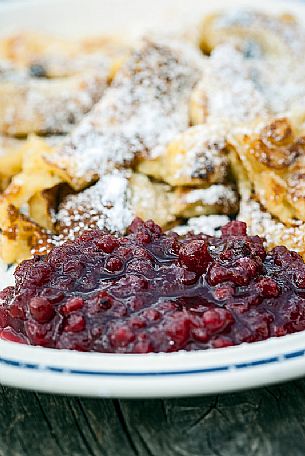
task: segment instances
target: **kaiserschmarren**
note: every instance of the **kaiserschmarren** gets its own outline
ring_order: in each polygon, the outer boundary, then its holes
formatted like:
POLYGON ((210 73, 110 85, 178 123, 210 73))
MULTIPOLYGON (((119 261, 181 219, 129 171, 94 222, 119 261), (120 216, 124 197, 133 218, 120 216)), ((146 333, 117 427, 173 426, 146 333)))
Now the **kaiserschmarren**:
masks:
POLYGON ((303 62, 305 30, 291 15, 276 16, 245 9, 214 12, 200 21, 198 42, 189 41, 184 36, 144 36, 130 43, 114 36, 104 36, 75 40, 25 32, 0 39, 0 252, 2 260, 11 265, 35 255, 43 255, 68 240, 74 240, 87 231, 98 229, 114 235, 125 235, 133 219, 154 220, 162 229, 175 231, 181 235, 194 234, 219 235, 221 227, 234 218, 247 222, 250 234, 263 236, 267 250, 281 244, 305 256, 305 69, 303 62))

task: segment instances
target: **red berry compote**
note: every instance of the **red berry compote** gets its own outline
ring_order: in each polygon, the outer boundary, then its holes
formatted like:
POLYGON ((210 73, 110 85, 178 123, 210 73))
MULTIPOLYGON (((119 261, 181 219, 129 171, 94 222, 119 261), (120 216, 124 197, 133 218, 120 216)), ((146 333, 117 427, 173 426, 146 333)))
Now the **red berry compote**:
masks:
POLYGON ((267 253, 259 236, 247 236, 245 223, 233 221, 223 227, 221 237, 189 234, 181 238, 175 233, 164 233, 154 222, 135 219, 125 237, 119 237, 96 230, 87 232, 77 239, 56 247, 48 254, 25 261, 17 267, 15 274, 16 285, 0 292, 0 339, 60 349, 117 353, 173 352, 180 350, 193 350, 225 347, 284 335, 305 329, 305 264, 298 254, 279 246, 267 253))

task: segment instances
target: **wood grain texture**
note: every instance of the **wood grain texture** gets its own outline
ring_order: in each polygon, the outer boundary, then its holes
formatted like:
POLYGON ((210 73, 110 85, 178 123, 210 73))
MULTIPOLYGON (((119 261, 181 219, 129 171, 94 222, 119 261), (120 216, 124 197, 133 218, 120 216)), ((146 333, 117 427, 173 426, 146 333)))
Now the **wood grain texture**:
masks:
POLYGON ((0 386, 0 456, 239 456, 305 456, 305 379, 287 384, 232 394, 194 398, 159 400, 118 400, 86 399, 39 394, 12 389, 0 386))

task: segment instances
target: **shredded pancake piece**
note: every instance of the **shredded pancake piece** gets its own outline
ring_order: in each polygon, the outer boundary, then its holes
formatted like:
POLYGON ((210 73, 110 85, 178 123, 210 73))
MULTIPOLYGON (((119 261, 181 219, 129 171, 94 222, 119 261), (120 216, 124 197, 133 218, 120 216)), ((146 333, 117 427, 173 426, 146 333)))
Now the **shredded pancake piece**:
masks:
POLYGON ((170 140, 178 133, 188 128, 188 100, 194 84, 199 80, 202 61, 200 55, 189 45, 173 41, 159 41, 153 42, 146 40, 136 49, 116 76, 111 87, 106 91, 105 95, 89 115, 85 118, 60 150, 51 159, 52 164, 62 169, 69 177, 74 188, 82 188, 90 182, 114 167, 131 165, 139 156, 155 157, 162 153, 170 140))

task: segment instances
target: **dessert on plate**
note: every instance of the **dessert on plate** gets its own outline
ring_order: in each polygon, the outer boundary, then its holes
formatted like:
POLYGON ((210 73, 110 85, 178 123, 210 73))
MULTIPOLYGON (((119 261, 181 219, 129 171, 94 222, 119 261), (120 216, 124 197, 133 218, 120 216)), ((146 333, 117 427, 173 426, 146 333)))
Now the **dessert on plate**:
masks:
POLYGON ((27 33, 0 39, 0 197, 1 259, 8 264, 19 264, 15 273, 15 285, 2 290, 0 302, 0 338, 29 344, 86 351, 130 353, 165 352, 223 347, 280 336, 305 329, 304 291, 305 287, 305 185, 305 147, 304 106, 305 99, 304 28, 288 15, 274 16, 244 9, 217 12, 200 21, 198 40, 194 43, 183 36, 145 36, 130 44, 112 36, 73 41, 27 33))

